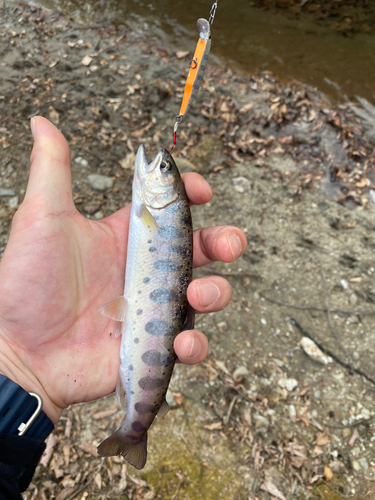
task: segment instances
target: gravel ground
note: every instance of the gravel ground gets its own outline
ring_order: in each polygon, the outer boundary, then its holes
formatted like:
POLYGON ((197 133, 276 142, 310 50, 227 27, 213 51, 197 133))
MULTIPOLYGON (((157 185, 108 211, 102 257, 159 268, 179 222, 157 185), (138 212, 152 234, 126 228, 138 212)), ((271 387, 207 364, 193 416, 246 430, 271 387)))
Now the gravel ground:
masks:
MULTIPOLYGON (((233 223, 246 230, 249 246, 245 255, 234 265, 217 264, 196 274, 216 273, 228 277, 233 287, 233 301, 224 312, 198 317, 198 325, 210 338, 211 351, 207 361, 195 367, 177 366, 169 395, 172 411, 151 428, 148 465, 139 473, 117 457, 102 461, 96 454, 96 445, 122 422, 123 416, 113 396, 66 410, 48 441, 47 450, 24 499, 36 499, 219 499, 248 500, 295 499, 364 500, 375 498, 374 398, 375 368, 373 360, 375 337, 371 335, 374 315, 375 181, 374 134, 365 111, 347 106, 333 109, 316 89, 281 83, 270 74, 239 76, 221 66, 210 66, 195 106, 179 130, 179 143, 175 155, 182 171, 194 170, 206 176, 216 192, 211 204, 193 209, 194 226, 233 223), (325 352, 305 352, 306 337, 314 338, 325 352)), ((190 57, 172 52, 167 40, 133 25, 83 27, 62 16, 27 7, 0 8, 0 180, 0 252, 5 248, 12 217, 23 198, 27 181, 29 157, 32 145, 28 118, 39 113, 60 127, 71 145, 74 196, 77 207, 85 216, 100 219, 130 202, 134 153, 139 143, 144 143, 150 157, 161 144, 169 146, 190 57)))

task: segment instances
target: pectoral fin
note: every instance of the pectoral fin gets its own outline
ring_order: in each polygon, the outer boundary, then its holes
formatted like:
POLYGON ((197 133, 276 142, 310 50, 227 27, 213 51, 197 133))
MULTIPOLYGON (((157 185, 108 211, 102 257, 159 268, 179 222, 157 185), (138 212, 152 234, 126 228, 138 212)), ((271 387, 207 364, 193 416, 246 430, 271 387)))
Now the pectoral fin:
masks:
POLYGON ((124 296, 122 296, 114 299, 101 305, 99 311, 102 315, 106 316, 116 321, 122 322, 125 318, 126 308, 126 300, 124 296))
POLYGON ((146 225, 153 229, 157 230, 158 231, 160 229, 157 223, 152 215, 144 204, 141 204, 138 209, 137 214, 138 218, 146 225))

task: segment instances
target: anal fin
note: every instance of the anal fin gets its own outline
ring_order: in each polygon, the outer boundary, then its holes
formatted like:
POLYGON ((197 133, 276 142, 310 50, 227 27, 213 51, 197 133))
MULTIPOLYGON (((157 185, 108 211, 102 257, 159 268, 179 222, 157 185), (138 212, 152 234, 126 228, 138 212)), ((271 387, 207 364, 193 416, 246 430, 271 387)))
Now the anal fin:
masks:
POLYGON ((157 414, 158 417, 161 418, 165 416, 169 411, 170 408, 169 405, 165 399, 164 400, 157 414))
POLYGON ((99 312, 103 315, 108 317, 114 320, 122 322, 125 318, 126 308, 126 300, 124 296, 121 296, 114 299, 103 304, 99 308, 99 312))

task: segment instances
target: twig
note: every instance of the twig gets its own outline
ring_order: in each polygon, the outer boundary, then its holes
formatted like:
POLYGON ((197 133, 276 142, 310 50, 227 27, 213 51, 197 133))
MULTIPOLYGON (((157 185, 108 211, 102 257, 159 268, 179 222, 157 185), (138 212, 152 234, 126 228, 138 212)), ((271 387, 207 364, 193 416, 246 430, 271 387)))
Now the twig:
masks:
MULTIPOLYGON (((261 293, 260 292, 260 296, 272 303, 285 307, 300 310, 310 310, 321 311, 325 312, 328 310, 324 307, 312 306, 301 306, 278 301, 267 296, 261 293)), ((375 311, 345 311, 337 309, 330 309, 331 313, 334 313, 346 315, 375 315, 375 311)))
POLYGON ((82 486, 75 490, 71 495, 66 498, 66 500, 72 500, 78 494, 86 488, 92 482, 96 475, 101 469, 104 463, 105 459, 106 458, 103 458, 100 464, 91 476, 89 480, 82 486))
POLYGON ((336 429, 340 429, 353 428, 357 427, 361 425, 370 423, 374 418, 375 417, 372 417, 368 419, 363 419, 358 421, 351 424, 345 425, 336 425, 330 424, 323 422, 323 425, 330 428, 336 429))
POLYGON ((375 380, 373 379, 361 370, 356 368, 351 364, 347 363, 342 360, 335 354, 314 338, 311 333, 306 330, 295 318, 290 318, 290 320, 301 332, 312 340, 324 353, 328 355, 337 362, 341 365, 347 369, 356 373, 361 376, 362 376, 370 382, 375 385, 375 380))
POLYGON ((225 416, 223 421, 224 425, 227 425, 229 422, 231 415, 232 412, 237 399, 237 396, 234 396, 229 406, 228 412, 227 412, 226 416, 225 416))

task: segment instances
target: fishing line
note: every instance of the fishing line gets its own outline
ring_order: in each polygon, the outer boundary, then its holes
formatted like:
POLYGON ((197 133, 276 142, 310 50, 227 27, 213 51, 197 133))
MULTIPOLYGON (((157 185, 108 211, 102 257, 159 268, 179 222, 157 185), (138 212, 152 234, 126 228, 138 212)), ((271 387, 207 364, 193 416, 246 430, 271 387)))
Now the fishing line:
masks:
POLYGON ((176 145, 178 126, 182 123, 184 116, 193 102, 203 81, 203 78, 206 67, 211 46, 211 27, 214 21, 218 4, 218 0, 217 0, 212 4, 208 21, 203 18, 198 19, 197 24, 199 34, 199 38, 193 58, 190 63, 190 68, 186 82, 183 96, 179 114, 175 118, 173 133, 173 142, 172 153, 176 145))

